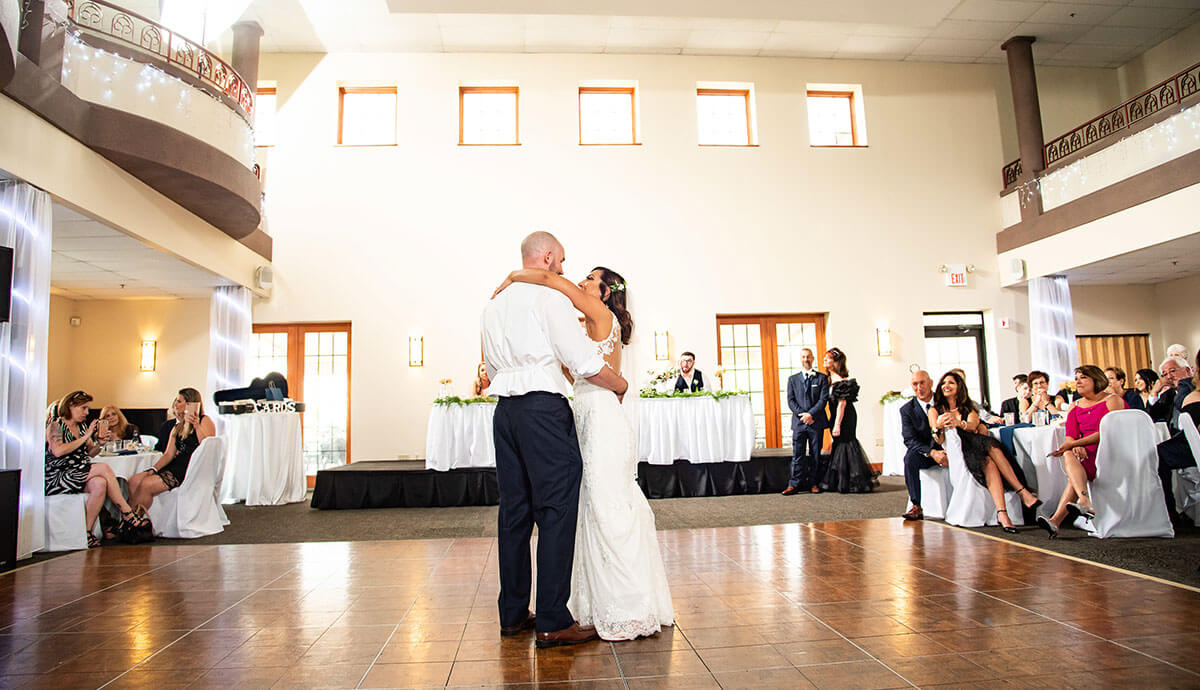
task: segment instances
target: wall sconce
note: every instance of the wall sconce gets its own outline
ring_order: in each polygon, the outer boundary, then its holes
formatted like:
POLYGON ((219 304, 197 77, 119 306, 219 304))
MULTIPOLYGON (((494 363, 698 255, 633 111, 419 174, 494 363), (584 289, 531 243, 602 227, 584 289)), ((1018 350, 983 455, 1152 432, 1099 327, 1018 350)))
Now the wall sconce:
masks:
POLYGON ((142 340, 141 345, 140 372, 151 372, 155 371, 156 365, 156 340, 142 340))
POLYGON ((423 337, 419 336, 409 336, 409 367, 419 367, 423 366, 423 337))
POLYGON ((669 344, 669 332, 664 330, 654 332, 655 356, 656 361, 670 361, 669 344))
POLYGON ((876 328, 877 350, 878 357, 891 357, 893 353, 891 331, 886 328, 876 328))

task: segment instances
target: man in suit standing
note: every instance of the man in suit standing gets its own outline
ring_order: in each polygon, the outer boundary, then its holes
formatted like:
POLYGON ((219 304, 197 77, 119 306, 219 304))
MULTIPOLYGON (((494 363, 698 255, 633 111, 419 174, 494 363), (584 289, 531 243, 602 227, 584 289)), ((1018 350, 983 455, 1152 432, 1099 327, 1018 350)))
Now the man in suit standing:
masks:
POLYGON ((704 384, 701 372, 694 368, 695 362, 695 355, 690 352, 685 352, 681 354, 680 363, 680 373, 675 384, 675 390, 678 392, 699 392, 704 390, 704 384))
POLYGON ((906 521, 922 520, 920 470, 938 465, 945 467, 948 463, 947 454, 934 442, 927 414, 933 401, 932 380, 927 372, 920 370, 913 374, 911 384, 915 397, 900 408, 902 434, 906 449, 904 460, 905 480, 912 508, 902 516, 906 521))
POLYGON ((820 480, 820 460, 824 431, 829 426, 826 408, 829 398, 829 379, 825 374, 813 369, 814 353, 806 347, 801 352, 801 371, 788 378, 788 404, 793 414, 792 423, 793 453, 792 472, 788 487, 781 494, 788 495, 804 492, 821 493, 817 485, 820 480))

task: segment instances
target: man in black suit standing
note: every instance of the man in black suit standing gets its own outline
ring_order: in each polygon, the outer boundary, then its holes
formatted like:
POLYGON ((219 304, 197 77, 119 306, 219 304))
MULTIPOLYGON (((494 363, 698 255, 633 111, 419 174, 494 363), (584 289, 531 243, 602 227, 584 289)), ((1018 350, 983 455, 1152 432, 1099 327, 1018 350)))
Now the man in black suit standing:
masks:
POLYGON ((940 465, 944 467, 948 464, 947 454, 934 442, 928 419, 928 410, 933 401, 932 380, 927 372, 920 370, 913 374, 911 382, 915 397, 900 408, 903 438, 906 448, 904 460, 905 480, 912 508, 902 516, 906 520, 922 520, 920 470, 940 465))
POLYGON ((793 414, 792 421, 793 451, 792 472, 788 487, 783 491, 782 495, 791 495, 801 492, 819 493, 821 447, 825 430, 828 426, 826 406, 829 400, 829 380, 826 375, 812 368, 814 357, 812 350, 805 348, 801 351, 801 371, 788 378, 788 404, 793 414))
POLYGON ((694 368, 695 362, 695 355, 690 352, 683 352, 680 359, 680 374, 677 378, 674 389, 678 392, 699 392, 704 390, 704 384, 701 372, 694 368))

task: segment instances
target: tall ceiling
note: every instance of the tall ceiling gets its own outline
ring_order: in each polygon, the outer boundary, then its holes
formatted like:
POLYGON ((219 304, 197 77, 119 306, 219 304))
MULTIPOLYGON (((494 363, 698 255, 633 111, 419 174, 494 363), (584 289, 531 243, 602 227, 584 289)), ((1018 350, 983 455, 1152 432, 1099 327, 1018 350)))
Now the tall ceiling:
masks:
MULTIPOLYGON (((263 49, 270 52, 448 52, 619 53, 793 57, 990 63, 1004 61, 1000 43, 1014 35, 1035 35, 1035 59, 1042 65, 1117 67, 1200 19, 1200 0, 1076 0, 1070 3, 1032 0, 629 0, 253 0, 240 19, 257 21, 264 27, 263 49)), ((158 0, 125 0, 134 9, 154 14, 158 0)), ((226 52, 231 44, 231 31, 225 30, 210 43, 226 52)))

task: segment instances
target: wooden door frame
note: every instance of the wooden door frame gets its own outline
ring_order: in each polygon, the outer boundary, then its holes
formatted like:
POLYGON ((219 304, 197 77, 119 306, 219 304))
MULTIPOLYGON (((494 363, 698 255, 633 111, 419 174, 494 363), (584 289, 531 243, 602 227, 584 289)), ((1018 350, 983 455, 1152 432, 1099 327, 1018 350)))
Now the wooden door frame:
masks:
POLYGON ((763 364, 764 430, 766 448, 782 448, 782 409, 777 409, 775 414, 769 414, 771 406, 777 405, 780 388, 778 360, 778 345, 774 328, 778 323, 798 323, 813 322, 816 327, 817 350, 814 354, 819 371, 822 364, 822 356, 826 348, 826 313, 771 313, 731 314, 716 314, 717 362, 720 367, 723 363, 722 346, 720 331, 721 325, 742 325, 757 324, 760 329, 760 349, 763 364), (763 344, 769 339, 772 345, 768 350, 763 344))
MULTIPOLYGON (((347 336, 347 409, 346 432, 346 464, 351 463, 351 438, 352 406, 351 402, 352 382, 352 323, 348 321, 342 322, 306 322, 256 323, 252 324, 252 333, 288 333, 288 355, 289 369, 287 373, 290 397, 303 402, 304 380, 304 364, 303 343, 300 336, 308 332, 345 332, 347 336), (291 369, 294 361, 297 368, 297 376, 293 377, 291 369)), ((305 476, 309 488, 314 488, 315 476, 305 476)), ((303 414, 301 418, 303 436, 303 414)), ((301 446, 303 453, 303 440, 301 446)))

